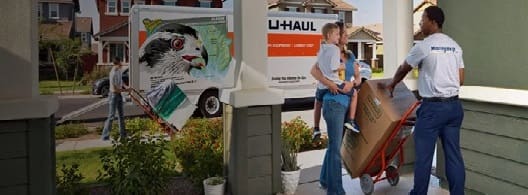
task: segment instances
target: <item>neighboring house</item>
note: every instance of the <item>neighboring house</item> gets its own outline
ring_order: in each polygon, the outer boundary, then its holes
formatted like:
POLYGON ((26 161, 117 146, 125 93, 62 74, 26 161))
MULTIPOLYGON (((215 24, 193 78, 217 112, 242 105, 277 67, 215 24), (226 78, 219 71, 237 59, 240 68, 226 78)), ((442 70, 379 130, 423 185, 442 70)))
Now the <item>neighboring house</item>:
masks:
POLYGON ((90 17, 76 17, 75 23, 75 27, 76 37, 80 37, 81 43, 83 48, 90 50, 91 48, 91 39, 93 32, 92 22, 92 18, 90 17))
MULTIPOLYGON (((39 21, 39 40, 44 41, 51 41, 72 38, 74 35, 75 13, 79 11, 78 0, 38 0, 37 7, 37 14, 39 21)), ((39 52, 39 67, 41 79, 46 79, 48 75, 54 75, 52 74, 47 74, 53 71, 52 60, 48 49, 42 48, 39 52)))
POLYGON ((268 0, 268 10, 279 11, 304 12, 311 13, 318 13, 337 14, 340 21, 343 21, 347 26, 351 27, 353 23, 353 11, 357 11, 357 8, 347 3, 342 0, 268 0))
MULTIPOLYGON (((349 34, 349 41, 348 48, 353 51, 356 56, 358 60, 366 62, 371 64, 372 68, 383 68, 383 24, 379 23, 378 24, 374 24, 349 28, 347 29, 349 34)), ((424 35, 421 33, 419 25, 423 12, 427 7, 437 5, 437 0, 425 0, 413 9, 413 36, 415 42, 420 41, 424 39, 424 35)))
POLYGON ((205 7, 222 8, 222 0, 96 0, 98 10, 100 18, 100 31, 94 35, 95 40, 99 41, 97 50, 98 56, 98 60, 97 65, 111 65, 111 59, 116 56, 120 57, 123 61, 123 64, 128 65, 129 61, 129 47, 128 16, 132 5, 165 5, 180 6, 205 7))

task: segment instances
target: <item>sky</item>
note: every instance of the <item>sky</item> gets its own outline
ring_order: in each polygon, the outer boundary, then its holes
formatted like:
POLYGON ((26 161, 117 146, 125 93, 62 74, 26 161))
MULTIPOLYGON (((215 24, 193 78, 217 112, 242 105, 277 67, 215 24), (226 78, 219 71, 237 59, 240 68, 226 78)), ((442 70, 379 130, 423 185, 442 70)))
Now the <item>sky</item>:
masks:
MULTIPOLYGON (((353 24, 358 26, 377 23, 382 23, 382 4, 383 0, 343 0, 359 9, 355 11, 353 17, 353 24)), ((81 12, 78 16, 92 17, 92 19, 94 26, 94 34, 99 32, 99 19, 97 10, 95 0, 79 0, 80 4, 81 12)), ((225 7, 231 7, 234 0, 227 0, 224 4, 225 7)), ((424 0, 413 0, 414 6, 416 6, 424 0)))

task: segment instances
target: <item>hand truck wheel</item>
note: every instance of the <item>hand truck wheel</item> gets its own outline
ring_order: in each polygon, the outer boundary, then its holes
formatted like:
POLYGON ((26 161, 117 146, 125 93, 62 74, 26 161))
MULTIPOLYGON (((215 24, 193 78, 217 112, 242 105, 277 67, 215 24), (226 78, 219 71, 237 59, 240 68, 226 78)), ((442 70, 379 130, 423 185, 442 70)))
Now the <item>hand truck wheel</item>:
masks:
POLYGON ((392 186, 396 186, 398 183, 400 178, 398 170, 396 166, 394 165, 389 165, 391 166, 387 167, 385 171, 387 180, 390 185, 392 186))
POLYGON ((374 189, 374 183, 372 177, 368 174, 363 174, 360 178, 360 185, 362 190, 364 194, 368 195, 372 194, 372 193, 374 189))

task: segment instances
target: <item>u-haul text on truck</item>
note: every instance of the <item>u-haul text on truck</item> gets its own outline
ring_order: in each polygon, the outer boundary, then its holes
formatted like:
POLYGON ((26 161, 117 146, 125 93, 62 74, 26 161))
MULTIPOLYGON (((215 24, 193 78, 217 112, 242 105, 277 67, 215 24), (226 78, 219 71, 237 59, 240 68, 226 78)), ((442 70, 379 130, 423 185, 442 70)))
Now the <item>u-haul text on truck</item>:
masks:
MULTIPOLYGON (((234 87, 236 78, 234 52, 233 13, 231 9, 198 8, 144 5, 145 6, 134 6, 130 14, 130 83, 132 87, 144 91, 150 104, 160 116, 177 127, 179 129, 196 108, 206 117, 218 116, 222 113, 221 106, 218 96, 219 89, 234 87)), ((284 97, 288 99, 296 99, 313 98, 315 91, 315 81, 310 74, 310 69, 316 61, 316 56, 322 40, 321 27, 326 23, 337 21, 337 15, 304 13, 274 12, 268 13, 268 71, 267 78, 270 87, 284 89, 284 97)))

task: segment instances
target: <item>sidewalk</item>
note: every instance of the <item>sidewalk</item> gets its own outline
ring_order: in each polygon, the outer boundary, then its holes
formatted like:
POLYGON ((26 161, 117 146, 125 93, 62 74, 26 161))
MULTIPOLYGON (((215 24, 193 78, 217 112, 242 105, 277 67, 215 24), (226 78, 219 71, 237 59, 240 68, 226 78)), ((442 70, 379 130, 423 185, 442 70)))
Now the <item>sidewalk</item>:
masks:
MULTIPOLYGON (((298 162, 301 168, 301 172, 299 184, 296 194, 301 195, 323 195, 327 193, 318 187, 319 183, 318 181, 322 162, 326 149, 321 150, 315 150, 299 153, 298 158, 298 162)), ((411 174, 401 175, 398 185, 392 186, 386 181, 382 181, 375 184, 373 195, 407 195, 413 184, 413 175, 411 174)), ((83 149, 99 147, 109 147, 113 144, 109 141, 103 141, 99 139, 88 139, 90 140, 70 141, 66 141, 56 145, 56 151, 80 150, 83 149)), ((347 194, 354 195, 363 194, 358 178, 352 179, 344 169, 342 169, 343 186, 347 194)), ((428 195, 449 195, 448 191, 440 188, 438 179, 432 175, 428 195)))

